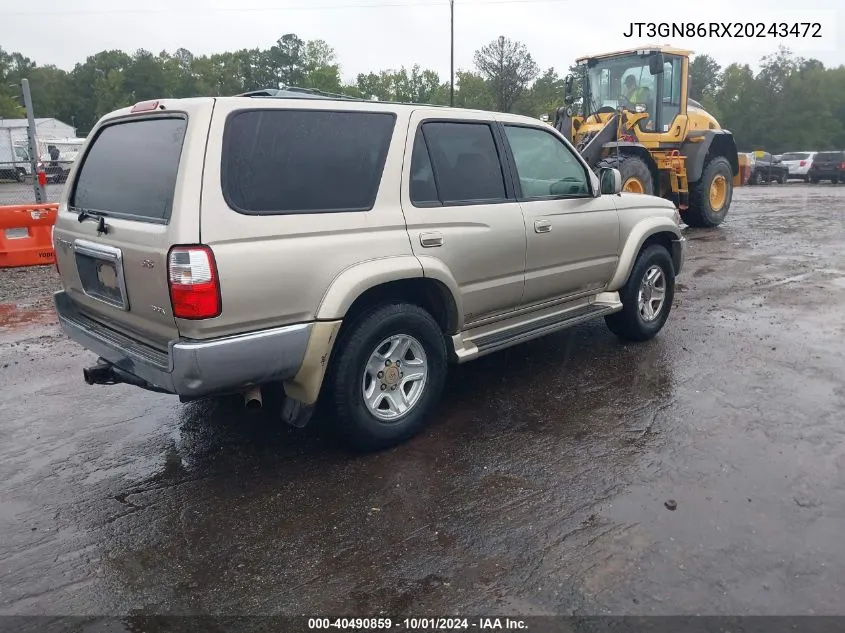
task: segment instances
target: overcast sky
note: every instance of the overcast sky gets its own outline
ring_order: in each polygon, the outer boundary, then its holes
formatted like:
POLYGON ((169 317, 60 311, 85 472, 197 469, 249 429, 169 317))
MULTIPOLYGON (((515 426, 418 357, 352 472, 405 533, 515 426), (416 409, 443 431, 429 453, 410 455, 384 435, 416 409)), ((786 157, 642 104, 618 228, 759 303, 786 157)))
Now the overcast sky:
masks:
MULTIPOLYGON (((449 1, 445 0, 140 0, 130 3, 111 0, 44 0, 9 3, 0 13, 0 46, 9 51, 20 51, 40 64, 53 64, 68 70, 91 54, 106 49, 170 51, 185 47, 197 55, 253 47, 267 48, 284 33, 292 32, 304 39, 324 39, 336 50, 344 79, 351 80, 360 72, 418 64, 438 71, 444 81, 449 79, 449 1)), ((679 8, 673 3, 652 3, 668 9, 663 15, 646 9, 631 10, 632 3, 622 0, 595 2, 563 0, 455 0, 455 69, 471 68, 473 51, 501 34, 524 42, 541 68, 555 67, 561 74, 580 55, 624 48, 650 42, 674 44, 712 55, 723 65, 736 61, 756 65, 760 57, 785 43, 797 54, 821 59, 827 66, 845 64, 845 12, 842 0, 763 0, 766 11, 755 16, 752 12, 737 12, 736 7, 751 0, 705 0, 706 10, 679 8), (821 38, 763 39, 703 38, 626 38, 631 19, 648 20, 647 16, 667 22, 821 22, 821 38)))

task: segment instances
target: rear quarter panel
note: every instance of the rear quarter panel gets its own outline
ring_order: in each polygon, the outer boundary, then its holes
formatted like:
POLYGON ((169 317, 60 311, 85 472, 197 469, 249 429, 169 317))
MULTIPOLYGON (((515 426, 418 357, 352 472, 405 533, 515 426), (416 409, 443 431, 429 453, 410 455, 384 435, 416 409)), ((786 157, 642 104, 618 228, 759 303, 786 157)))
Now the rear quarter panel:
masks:
MULTIPOLYGON (((400 182, 408 120, 407 112, 381 104, 356 103, 349 107, 341 103, 309 100, 305 104, 284 100, 240 98, 219 100, 216 105, 208 142, 204 176, 201 215, 201 241, 213 249, 221 285, 222 313, 218 318, 200 322, 180 322, 180 333, 195 338, 206 338, 314 320, 329 289, 345 272, 365 262, 378 262, 377 269, 384 271, 412 268, 402 274, 421 276, 421 267, 413 256, 400 203, 400 182), (227 117, 237 109, 263 108, 355 109, 395 113, 395 123, 375 203, 370 211, 263 215, 248 215, 237 212, 226 201, 221 185, 221 156, 227 117)), ((356 293, 368 284, 359 284, 349 292, 356 293)), ((324 186, 332 187, 329 178, 324 186)))

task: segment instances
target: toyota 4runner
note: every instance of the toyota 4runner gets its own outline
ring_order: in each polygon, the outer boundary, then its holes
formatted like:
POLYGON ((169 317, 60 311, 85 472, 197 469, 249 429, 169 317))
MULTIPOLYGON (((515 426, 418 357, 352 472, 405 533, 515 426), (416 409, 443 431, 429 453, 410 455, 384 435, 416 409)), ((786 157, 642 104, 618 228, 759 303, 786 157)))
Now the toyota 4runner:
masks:
POLYGON ((247 406, 260 406, 268 388, 283 387, 282 419, 297 426, 305 425, 318 401, 331 405, 337 427, 359 449, 381 449, 409 439, 425 426, 440 398, 449 364, 464 362, 602 316, 613 334, 630 341, 647 341, 665 326, 686 246, 678 213, 669 201, 647 195, 622 193, 616 169, 594 174, 570 143, 542 121, 510 114, 302 95, 296 98, 243 96, 143 102, 105 115, 93 129, 69 177, 54 229, 54 246, 63 288, 54 299, 61 327, 68 336, 100 357, 82 372, 88 384, 126 384, 180 396, 182 401, 242 393, 247 406))

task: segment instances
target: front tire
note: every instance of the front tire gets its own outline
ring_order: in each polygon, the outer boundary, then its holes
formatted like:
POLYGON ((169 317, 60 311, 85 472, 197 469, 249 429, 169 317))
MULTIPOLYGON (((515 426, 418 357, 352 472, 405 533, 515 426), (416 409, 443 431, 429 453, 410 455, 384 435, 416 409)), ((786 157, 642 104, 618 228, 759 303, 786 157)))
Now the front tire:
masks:
POLYGON ((333 360, 328 379, 328 392, 336 419, 336 431, 357 450, 368 451, 381 450, 400 444, 421 432, 428 422, 442 395, 448 364, 444 337, 437 323, 429 313, 415 305, 404 303, 375 306, 354 320, 338 341, 338 354, 333 360))
POLYGON ((605 317, 605 321, 610 331, 623 340, 641 342, 653 338, 663 327, 669 315, 674 298, 675 286, 675 272, 671 257, 665 247, 655 244, 642 251, 636 261, 628 280, 619 293, 623 306, 622 310, 605 317))
MULTIPOLYGON (((713 158, 706 163, 699 181, 690 186, 689 207, 683 219, 688 226, 700 228, 712 228, 722 224, 727 214, 732 200, 733 178, 731 166, 726 157, 718 156, 713 158)), ((755 184, 759 184, 759 171, 755 173, 751 180, 756 180, 755 184)))
POLYGON ((601 161, 598 166, 598 172, 603 168, 614 168, 619 170, 622 182, 622 190, 627 192, 654 195, 654 185, 651 171, 645 161, 638 156, 626 155, 619 157, 609 157, 601 161))

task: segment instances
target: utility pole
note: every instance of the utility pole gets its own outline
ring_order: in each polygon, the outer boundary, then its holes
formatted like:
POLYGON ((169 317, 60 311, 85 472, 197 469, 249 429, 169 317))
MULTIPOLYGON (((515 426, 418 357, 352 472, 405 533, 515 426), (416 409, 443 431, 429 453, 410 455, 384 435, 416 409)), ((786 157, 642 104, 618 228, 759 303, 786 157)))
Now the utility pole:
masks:
POLYGON ((28 79, 22 78, 21 83, 28 123, 28 141, 33 181, 33 186, 36 203, 42 204, 47 202, 44 188, 39 179, 37 170, 39 159, 34 113, 30 89, 28 79))
POLYGON ((454 0, 450 0, 450 42, 451 46, 450 63, 450 106, 454 108, 454 0))

